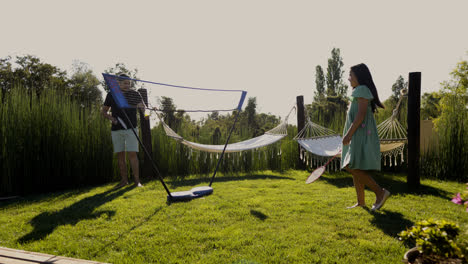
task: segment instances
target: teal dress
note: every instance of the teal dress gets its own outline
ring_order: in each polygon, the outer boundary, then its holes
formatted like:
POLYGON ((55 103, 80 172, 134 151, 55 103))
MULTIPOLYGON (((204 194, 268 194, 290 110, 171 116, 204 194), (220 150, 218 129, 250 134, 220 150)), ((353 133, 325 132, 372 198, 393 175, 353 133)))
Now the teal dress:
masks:
POLYGON ((368 87, 364 85, 359 85, 352 91, 352 101, 347 114, 347 117, 343 132, 343 138, 351 126, 358 113, 358 98, 364 98, 369 100, 365 117, 362 123, 355 132, 352 137, 350 144, 342 147, 341 169, 345 168, 347 166, 352 169, 369 170, 381 170, 380 143, 376 124, 370 103, 373 98, 372 94, 368 87))

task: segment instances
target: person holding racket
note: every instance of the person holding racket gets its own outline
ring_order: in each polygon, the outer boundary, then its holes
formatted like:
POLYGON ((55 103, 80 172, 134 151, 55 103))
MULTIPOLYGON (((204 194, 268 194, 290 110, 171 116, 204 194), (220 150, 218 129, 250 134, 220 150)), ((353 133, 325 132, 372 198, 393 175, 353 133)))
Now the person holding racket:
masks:
MULTIPOLYGON (((111 130, 114 153, 117 153, 119 169, 121 177, 121 180, 117 187, 118 188, 122 187, 128 184, 126 157, 127 154, 132 170, 136 187, 142 187, 139 177, 139 161, 137 155, 138 150, 139 152, 138 141, 131 128, 133 127, 138 134, 137 121, 136 108, 132 108, 120 109, 109 91, 106 97, 101 112, 104 117, 112 122, 111 130), (129 120, 127 119, 122 111, 125 111, 129 120), (107 112, 111 110, 112 114, 110 116, 107 112)), ((132 85, 128 75, 124 74, 119 74, 119 76, 124 78, 118 80, 120 88, 123 93, 132 93, 130 92, 138 93, 130 90, 132 85)))
POLYGON ((366 185, 376 194, 376 200, 371 209, 373 211, 380 209, 384 204, 390 195, 389 191, 379 186, 369 173, 373 170, 380 171, 381 167, 380 144, 376 123, 373 114, 378 107, 384 108, 383 104, 380 102, 377 91, 370 72, 367 66, 362 63, 351 67, 350 71, 349 80, 353 89, 352 94, 352 102, 347 114, 347 117, 343 132, 342 149, 341 168, 352 174, 354 186, 357 194, 357 203, 349 208, 365 206, 365 194, 364 189, 366 185))

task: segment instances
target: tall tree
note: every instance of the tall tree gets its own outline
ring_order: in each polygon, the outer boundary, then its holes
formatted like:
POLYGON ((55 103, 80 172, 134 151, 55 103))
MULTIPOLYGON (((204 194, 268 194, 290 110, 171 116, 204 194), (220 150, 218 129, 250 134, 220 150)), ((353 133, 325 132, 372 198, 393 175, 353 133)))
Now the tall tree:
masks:
POLYGON ((253 135, 256 136, 258 127, 256 120, 256 108, 257 104, 256 101, 256 97, 249 97, 248 100, 248 102, 244 112, 246 113, 246 117, 247 125, 248 129, 253 132, 253 135))
MULTIPOLYGON (((138 79, 137 74, 138 76, 138 69, 136 68, 132 70, 127 67, 124 63, 120 62, 117 62, 115 66, 111 67, 104 71, 104 72, 112 75, 125 74, 129 76, 130 78, 134 79, 138 79)), ((136 85, 136 89, 144 88, 144 84, 140 82, 139 83, 133 82, 132 81, 132 85, 136 85)), ((101 83, 104 88, 107 93, 109 89, 106 84, 104 80, 103 79, 101 83)))
POLYGON ((340 54, 340 48, 333 48, 331 52, 331 58, 328 59, 327 73, 326 77, 327 89, 327 96, 345 95, 347 92, 347 86, 343 82, 342 78, 344 73, 343 67, 344 65, 343 60, 340 54))
POLYGON ((2 92, 2 96, 1 101, 3 103, 7 92, 9 92, 12 88, 15 82, 14 75, 11 62, 10 63, 11 58, 9 55, 8 57, 0 59, 0 88, 2 92))
POLYGON ((424 120, 430 119, 434 119, 440 116, 440 108, 439 103, 441 98, 441 94, 437 92, 434 92, 430 93, 425 93, 422 95, 421 104, 421 119, 424 120))
POLYGON ((322 100, 325 96, 325 78, 323 70, 321 66, 317 64, 316 69, 316 75, 315 73, 316 82, 315 80, 316 86, 316 90, 314 93, 314 101, 316 101, 317 102, 322 100))
POLYGON ((468 178, 468 95, 468 61, 465 60, 458 63, 456 68, 451 73, 452 79, 442 83, 443 87, 441 94, 440 106, 441 114, 435 121, 435 125, 439 136, 439 154, 439 159, 443 161, 442 165, 443 169, 441 178, 445 178, 463 181, 465 182, 468 178))
POLYGON ((407 89, 408 85, 408 82, 400 75, 392 86, 392 101, 393 99, 396 103, 398 101, 401 95, 401 91, 404 89, 407 89))
POLYGON ((162 96, 158 103, 159 103, 161 111, 162 111, 162 115, 164 122, 176 132, 178 132, 184 119, 184 116, 185 112, 183 111, 176 111, 177 109, 172 98, 168 97, 162 96))
MULTIPOLYGON (((15 61, 18 66, 13 70, 14 82, 30 90, 31 95, 33 89, 39 97, 43 89, 50 88, 62 91, 66 91, 68 83, 66 76, 66 71, 63 71, 56 67, 50 64, 41 62, 40 58, 30 55, 23 56, 17 56, 15 61)), ((10 65, 9 58, 3 60, 2 63, 7 66, 10 65)))
POLYGON ((70 86, 73 99, 77 101, 86 106, 89 106, 95 104, 102 104, 102 94, 98 87, 100 83, 96 76, 93 73, 88 64, 79 61, 75 61, 72 66, 73 70, 72 74, 69 81, 70 86))
POLYGON ((314 95, 314 102, 310 105, 306 106, 307 112, 313 121, 325 126, 334 128, 342 126, 342 123, 345 116, 348 103, 348 100, 346 96, 347 90, 347 85, 344 83, 343 78, 344 73, 343 66, 344 65, 342 57, 341 57, 339 48, 333 48, 331 52, 331 56, 328 60, 327 71, 325 78, 323 72, 322 67, 318 65, 316 68, 316 85, 317 91, 314 95))

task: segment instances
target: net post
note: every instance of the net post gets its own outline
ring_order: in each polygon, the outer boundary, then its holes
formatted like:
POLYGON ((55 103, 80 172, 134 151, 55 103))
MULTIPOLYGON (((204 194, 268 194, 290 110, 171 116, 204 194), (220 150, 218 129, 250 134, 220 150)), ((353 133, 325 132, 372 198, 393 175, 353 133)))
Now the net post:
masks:
POLYGON ((124 109, 122 109, 123 114, 124 114, 127 121, 128 122, 130 123, 131 129, 133 133, 137 139, 140 145, 144 151, 148 158, 151 162, 152 166, 156 173, 159 177, 158 177, 163 186, 167 193, 170 198, 172 198, 171 192, 170 192, 163 179, 154 161, 151 157, 148 151, 144 145, 143 144, 140 138, 133 127, 129 118, 124 109))
POLYGON ((241 111, 237 110, 237 114, 236 115, 235 120, 229 134, 222 152, 221 151, 221 155, 217 163, 215 170, 209 184, 210 188, 212 184, 218 169, 221 162, 223 158, 226 148, 228 144, 233 131, 239 116, 240 112, 241 111))
POLYGON ((241 97, 237 108, 237 111, 241 111, 243 103, 244 103, 246 96, 247 92, 246 91, 242 91, 241 97))

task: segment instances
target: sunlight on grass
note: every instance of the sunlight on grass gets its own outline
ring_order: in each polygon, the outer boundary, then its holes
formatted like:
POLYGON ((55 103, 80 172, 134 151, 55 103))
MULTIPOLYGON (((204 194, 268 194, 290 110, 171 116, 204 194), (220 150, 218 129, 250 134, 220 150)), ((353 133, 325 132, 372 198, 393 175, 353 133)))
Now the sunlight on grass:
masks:
MULTIPOLYGON (((450 202, 451 197, 465 185, 458 183, 422 180, 422 190, 416 193, 409 193, 406 189, 406 176, 392 175, 377 175, 376 180, 391 191, 392 195, 381 212, 373 213, 362 208, 351 210, 345 208, 355 202, 355 193, 350 176, 344 173, 326 174, 315 183, 307 185, 303 182, 309 173, 305 171, 290 171, 283 174, 266 171, 253 174, 247 174, 238 176, 218 175, 213 185, 214 194, 188 202, 167 204, 165 191, 157 180, 147 182, 143 188, 128 187, 116 190, 110 185, 38 196, 32 196, 0 203, 0 246, 113 263, 377 263, 399 263, 406 249, 397 238, 397 233, 419 220, 431 217, 455 221, 464 230, 468 229, 468 215, 462 207, 450 202)), ((178 182, 169 182, 172 191, 188 190, 196 185, 207 185, 206 181, 194 178, 178 182)), ((375 199, 372 192, 366 190, 366 203, 371 206, 375 199)), ((461 238, 468 241, 468 236, 465 231, 461 238)))

